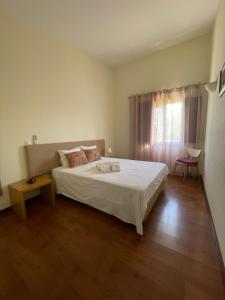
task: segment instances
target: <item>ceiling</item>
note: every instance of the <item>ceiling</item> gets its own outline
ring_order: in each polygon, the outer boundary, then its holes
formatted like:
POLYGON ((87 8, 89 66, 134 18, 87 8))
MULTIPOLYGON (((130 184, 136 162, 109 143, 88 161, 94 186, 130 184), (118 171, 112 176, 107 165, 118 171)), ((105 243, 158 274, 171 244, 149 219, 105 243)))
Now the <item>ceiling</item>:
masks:
POLYGON ((148 54, 200 35, 209 32, 212 28, 219 0, 105 0, 0 0, 0 5, 7 13, 18 17, 42 30, 60 39, 67 41, 80 49, 102 61, 112 65, 117 65, 137 59, 148 54))

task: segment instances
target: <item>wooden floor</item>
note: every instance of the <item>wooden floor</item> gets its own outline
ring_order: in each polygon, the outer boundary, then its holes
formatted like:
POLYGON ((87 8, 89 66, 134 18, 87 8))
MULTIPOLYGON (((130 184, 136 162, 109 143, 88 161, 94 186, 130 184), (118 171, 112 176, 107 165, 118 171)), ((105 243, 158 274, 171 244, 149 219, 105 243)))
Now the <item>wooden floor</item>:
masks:
POLYGON ((28 218, 26 222, 20 222, 10 210, 0 214, 0 300, 33 299, 82 300, 105 300, 109 299, 138 300, 153 299, 178 300, 220 300, 225 299, 222 271, 218 256, 218 251, 212 229, 202 187, 200 183, 190 179, 183 183, 179 177, 170 177, 166 184, 165 191, 158 200, 144 226, 144 237, 137 235, 134 226, 126 224, 115 218, 61 196, 57 200, 56 206, 52 208, 37 198, 28 203, 28 218))

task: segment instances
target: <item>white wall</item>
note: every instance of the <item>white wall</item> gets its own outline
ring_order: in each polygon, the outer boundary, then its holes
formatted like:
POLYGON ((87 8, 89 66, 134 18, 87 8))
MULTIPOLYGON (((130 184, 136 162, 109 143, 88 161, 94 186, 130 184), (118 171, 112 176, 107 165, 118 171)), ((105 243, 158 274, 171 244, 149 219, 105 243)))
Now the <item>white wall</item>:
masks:
MULTIPOLYGON (((133 94, 145 92, 208 80, 209 70, 211 36, 207 35, 159 52, 136 62, 124 65, 114 71, 83 53, 49 36, 6 16, 1 11, 0 22, 0 44, 1 50, 0 63, 0 177, 2 182, 4 195, 0 198, 0 210, 10 205, 7 184, 27 177, 23 146, 26 141, 30 140, 33 133, 37 134, 40 143, 105 138, 108 145, 117 150, 117 155, 127 157, 129 152, 129 116, 128 97, 133 94), (116 76, 116 87, 114 90, 114 72, 116 76), (114 128, 117 136, 114 144, 114 128), (115 102, 113 106, 114 95, 116 95, 115 102)), ((225 125, 224 121, 225 111, 225 103, 215 94, 210 99, 208 120, 206 170, 205 184, 222 252, 225 258, 225 168, 224 164, 225 152, 225 125)), ((215 78, 225 58, 225 0, 222 0, 217 18, 214 35, 211 79, 215 78)))
MULTIPOLYGON (((208 110, 207 125, 205 156, 205 176, 204 180, 206 191, 210 206, 222 254, 224 262, 225 264, 225 94, 221 99, 218 95, 218 90, 216 92, 210 95, 208 110)), ((225 0, 221 0, 219 6, 213 34, 212 62, 211 67, 211 81, 216 80, 220 70, 225 62, 225 0)))
POLYGON ((208 81, 209 77, 210 60, 211 52, 211 34, 206 35, 164 50, 162 50, 145 58, 132 63, 123 65, 116 70, 116 90, 115 113, 115 123, 116 129, 115 134, 117 156, 129 157, 129 106, 128 97, 135 94, 143 93, 166 88, 178 87, 183 85, 208 81))
POLYGON ((25 142, 31 140, 31 134, 37 134, 39 143, 105 138, 108 145, 113 145, 114 140, 113 131, 113 73, 111 69, 68 45, 30 27, 13 18, 8 17, 1 12, 0 19, 0 135, 0 176, 4 193, 0 200, 0 210, 10 205, 7 184, 27 177, 23 146, 25 142))

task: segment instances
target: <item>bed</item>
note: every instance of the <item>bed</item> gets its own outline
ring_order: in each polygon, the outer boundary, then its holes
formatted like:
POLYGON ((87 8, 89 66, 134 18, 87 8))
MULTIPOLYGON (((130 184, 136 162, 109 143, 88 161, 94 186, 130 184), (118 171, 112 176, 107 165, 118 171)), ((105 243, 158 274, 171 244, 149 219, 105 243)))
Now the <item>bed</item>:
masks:
POLYGON ((145 218, 148 207, 152 207, 156 199, 153 197, 161 186, 169 170, 165 164, 121 159, 106 158, 102 156, 102 160, 106 162, 113 161, 117 161, 120 163, 121 171, 104 173, 100 172, 96 167, 97 162, 92 162, 85 165, 74 168, 68 168, 58 167, 52 170, 52 175, 55 180, 57 193, 62 194, 70 198, 86 204, 118 218, 125 222, 136 226, 137 233, 143 235, 143 228, 142 224, 145 218))
POLYGON ((25 146, 27 150, 28 172, 30 176, 34 176, 41 175, 50 171, 55 181, 56 187, 56 192, 100 210, 114 216, 127 223, 135 225, 138 234, 143 235, 143 223, 157 199, 163 187, 163 185, 168 173, 168 168, 164 163, 159 163, 122 159, 108 158, 104 157, 105 143, 103 139, 97 141, 75 142, 69 144, 65 143, 34 145, 25 146), (65 168, 60 165, 57 153, 57 149, 68 149, 78 145, 85 145, 97 144, 102 156, 101 161, 106 162, 111 162, 116 161, 120 163, 121 172, 101 173, 96 167, 97 161, 73 168, 65 168))

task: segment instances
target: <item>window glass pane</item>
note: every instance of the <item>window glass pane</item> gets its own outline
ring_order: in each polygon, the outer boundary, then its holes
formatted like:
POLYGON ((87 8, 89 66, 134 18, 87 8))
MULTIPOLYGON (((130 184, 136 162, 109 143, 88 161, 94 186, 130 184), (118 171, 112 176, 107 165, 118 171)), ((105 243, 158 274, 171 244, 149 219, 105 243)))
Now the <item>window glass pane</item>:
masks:
POLYGON ((182 106, 181 102, 177 102, 175 103, 171 103, 163 105, 160 106, 154 109, 154 123, 153 121, 155 141, 157 143, 179 143, 181 142, 182 134, 182 119, 181 121, 182 113, 182 106))

